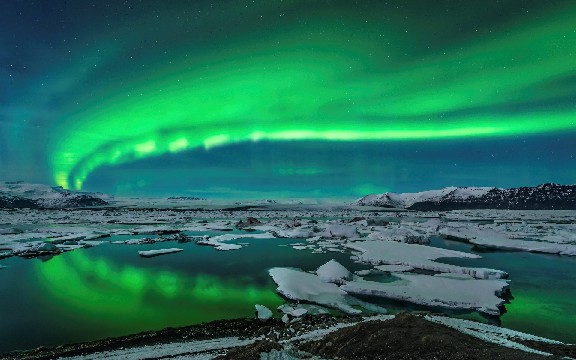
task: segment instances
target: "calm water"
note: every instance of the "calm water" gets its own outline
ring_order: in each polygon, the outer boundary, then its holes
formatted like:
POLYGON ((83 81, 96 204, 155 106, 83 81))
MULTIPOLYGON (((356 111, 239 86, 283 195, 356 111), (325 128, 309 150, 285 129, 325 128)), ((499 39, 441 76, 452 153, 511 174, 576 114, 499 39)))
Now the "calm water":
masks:
MULTIPOLYGON (((275 266, 299 267, 311 271, 334 257, 351 269, 367 268, 350 262, 349 256, 340 253, 318 254, 295 250, 286 245, 298 242, 293 239, 242 239, 237 243, 250 242, 249 246, 237 251, 217 251, 211 247, 185 243, 168 242, 149 245, 127 245, 105 244, 88 249, 83 249, 62 254, 44 262, 38 259, 9 258, 0 261, 7 268, 0 270, 0 352, 6 351, 90 340, 173 326, 189 325, 217 319, 254 316, 254 304, 261 303, 273 309, 284 302, 275 292, 276 286, 267 273, 268 269, 275 266), (184 248, 183 252, 151 258, 141 258, 137 251, 170 247, 184 248)), ((114 236, 109 241, 130 238, 134 236, 114 236)))
MULTIPOLYGON (((506 304, 507 311, 501 318, 502 326, 571 343, 576 343, 576 258, 572 257, 521 252, 477 252, 483 259, 444 259, 442 262, 458 265, 494 268, 506 271, 510 276, 510 286, 513 297, 510 304, 506 304)), ((470 245, 434 237, 432 241, 433 246, 468 252, 473 252, 474 248, 470 245)))
MULTIPOLYGON (((8 268, 0 270, 0 351, 47 346, 90 340, 173 326, 188 325, 217 319, 254 316, 254 304, 259 303, 274 308, 284 302, 275 292, 276 287, 266 271, 273 266, 297 267, 311 271, 334 257, 351 270, 365 269, 369 267, 350 262, 349 255, 337 253, 313 254, 308 251, 297 251, 286 245, 299 242, 293 239, 243 239, 236 242, 250 242, 249 246, 237 251, 219 252, 210 247, 172 242, 136 246, 107 244, 66 253, 48 260, 11 258, 0 260, 8 268), (180 246, 184 252, 146 259, 138 256, 137 251, 180 246)), ((483 259, 451 260, 454 264, 497 268, 510 272, 512 293, 514 297, 501 321, 504 326, 570 342, 576 342, 576 320, 574 308, 576 296, 576 260, 566 257, 506 252, 502 253, 482 253, 483 259)), ((434 238, 434 246, 470 251, 469 245, 434 238)), ((109 241, 130 238, 117 236, 109 241)))

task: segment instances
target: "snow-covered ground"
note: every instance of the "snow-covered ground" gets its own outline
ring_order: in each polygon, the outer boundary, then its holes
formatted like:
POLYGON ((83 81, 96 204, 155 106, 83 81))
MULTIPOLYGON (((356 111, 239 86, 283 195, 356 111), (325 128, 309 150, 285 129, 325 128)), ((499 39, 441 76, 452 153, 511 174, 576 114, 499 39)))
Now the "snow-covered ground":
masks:
POLYGON ((255 342, 257 338, 250 339, 228 338, 219 338, 217 339, 182 342, 144 346, 100 352, 88 355, 75 356, 66 358, 70 360, 90 360, 95 359, 118 360, 136 360, 145 359, 174 358, 204 360, 211 359, 220 354, 225 349, 248 345, 255 342))
MULTIPOLYGON (((72 360, 89 360, 93 359, 124 360, 151 358, 189 359, 202 360, 214 359, 232 349, 253 344, 257 341, 267 339, 265 335, 247 338, 225 337, 207 340, 186 340, 161 344, 130 347, 65 358, 72 360)), ((563 343, 531 335, 494 326, 471 321, 440 316, 426 315, 424 319, 430 322, 440 324, 487 342, 491 342, 500 346, 535 354, 547 356, 552 355, 546 352, 533 349, 523 344, 522 341, 529 341, 546 344, 563 345, 563 343)), ((339 322, 326 326, 300 327, 298 333, 286 331, 284 336, 276 342, 281 349, 260 353, 260 359, 290 359, 294 360, 307 359, 320 359, 298 350, 298 346, 304 344, 325 339, 329 334, 367 322, 388 321, 395 319, 395 315, 378 315, 351 321, 339 322)), ((361 347, 366 344, 356 344, 361 347)), ((292 327, 286 328, 293 331, 292 327)))

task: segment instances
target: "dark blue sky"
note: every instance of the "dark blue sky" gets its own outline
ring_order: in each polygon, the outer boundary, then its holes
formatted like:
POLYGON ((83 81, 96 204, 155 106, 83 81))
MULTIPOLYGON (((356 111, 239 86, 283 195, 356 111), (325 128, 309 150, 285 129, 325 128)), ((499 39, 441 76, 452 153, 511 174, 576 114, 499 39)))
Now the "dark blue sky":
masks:
POLYGON ((576 34, 573 23, 576 7, 572 1, 361 1, 169 1, 14 1, 0 3, 0 180, 21 180, 124 195, 166 195, 191 194, 206 197, 323 197, 354 198, 370 192, 415 191, 448 186, 489 186, 514 187, 548 182, 575 183, 576 103, 576 34))

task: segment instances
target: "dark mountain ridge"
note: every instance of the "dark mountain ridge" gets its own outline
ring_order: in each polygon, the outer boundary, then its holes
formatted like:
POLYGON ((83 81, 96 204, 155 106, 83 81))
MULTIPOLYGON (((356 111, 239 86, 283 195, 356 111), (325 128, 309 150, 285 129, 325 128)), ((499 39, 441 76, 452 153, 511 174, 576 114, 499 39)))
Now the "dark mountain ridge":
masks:
POLYGON ((354 204, 364 206, 376 206, 392 208, 401 208, 419 211, 440 211, 470 209, 497 209, 520 210, 576 210, 576 185, 563 185, 551 183, 547 183, 533 187, 523 187, 507 189, 495 188, 484 188, 454 187, 417 193, 389 193, 368 195, 355 201, 354 204))

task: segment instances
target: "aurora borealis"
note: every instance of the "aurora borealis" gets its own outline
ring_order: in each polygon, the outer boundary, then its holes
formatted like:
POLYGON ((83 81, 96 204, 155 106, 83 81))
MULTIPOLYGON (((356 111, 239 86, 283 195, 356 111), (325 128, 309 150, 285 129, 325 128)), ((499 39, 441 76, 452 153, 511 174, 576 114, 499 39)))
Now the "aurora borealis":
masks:
POLYGON ((0 171, 5 179, 45 182, 70 188, 122 194, 191 194, 238 197, 283 196, 351 197, 379 191, 415 191, 444 186, 524 186, 547 182, 576 183, 574 147, 576 136, 576 30, 574 23, 576 7, 572 1, 288 1, 177 1, 69 2, 57 1, 4 1, 0 6, 0 171))

